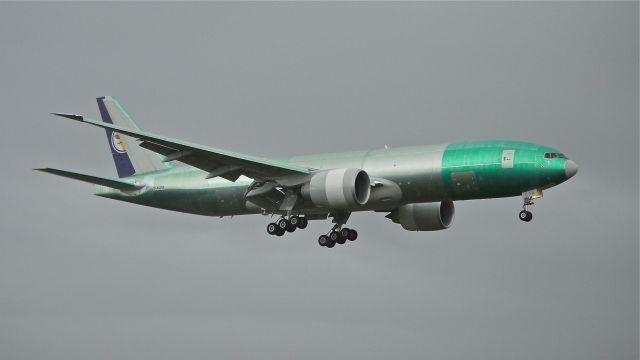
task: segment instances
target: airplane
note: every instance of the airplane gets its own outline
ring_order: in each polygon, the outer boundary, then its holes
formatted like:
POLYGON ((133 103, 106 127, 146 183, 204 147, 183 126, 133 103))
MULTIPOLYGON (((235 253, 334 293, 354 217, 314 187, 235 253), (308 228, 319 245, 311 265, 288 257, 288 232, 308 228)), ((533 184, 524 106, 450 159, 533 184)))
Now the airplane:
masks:
POLYGON ((142 131, 113 96, 96 98, 102 121, 93 120, 81 115, 62 113, 51 114, 105 129, 119 179, 109 178, 53 168, 40 168, 36 170, 94 184, 97 196, 158 208, 186 213, 220 217, 251 214, 276 215, 278 219, 267 224, 267 234, 278 236, 307 227, 308 221, 332 219, 333 227, 318 238, 319 245, 328 248, 354 240, 359 236, 356 230, 345 227, 351 213, 361 211, 386 212, 386 218, 410 231, 432 231, 448 229, 452 224, 455 212, 454 201, 522 196, 523 204, 518 216, 523 222, 530 222, 533 216, 530 207, 543 196, 543 191, 564 182, 575 175, 579 169, 576 163, 554 148, 531 143, 505 140, 468 142, 392 148, 388 147, 359 151, 273 158, 256 157, 200 145, 142 131))

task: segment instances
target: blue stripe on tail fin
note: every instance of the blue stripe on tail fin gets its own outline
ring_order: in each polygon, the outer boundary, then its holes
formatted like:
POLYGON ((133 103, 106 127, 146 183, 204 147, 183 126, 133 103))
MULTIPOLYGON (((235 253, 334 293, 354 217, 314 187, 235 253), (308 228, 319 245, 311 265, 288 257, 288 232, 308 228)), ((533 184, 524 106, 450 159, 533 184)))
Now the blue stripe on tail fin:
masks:
MULTIPOLYGON (((131 161, 127 153, 127 150, 119 135, 110 129, 106 129, 106 133, 117 171, 119 177, 121 178, 133 175, 135 174, 135 170, 131 161)), ((103 122, 114 124, 103 101, 106 98, 102 97, 97 99, 98 105, 103 122)))

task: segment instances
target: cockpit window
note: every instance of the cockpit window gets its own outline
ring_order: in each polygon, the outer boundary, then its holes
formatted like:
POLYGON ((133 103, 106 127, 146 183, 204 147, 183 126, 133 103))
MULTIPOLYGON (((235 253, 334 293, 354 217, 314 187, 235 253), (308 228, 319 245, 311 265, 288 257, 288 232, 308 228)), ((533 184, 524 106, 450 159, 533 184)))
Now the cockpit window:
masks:
POLYGON ((548 159, 559 158, 567 159, 567 158, 564 154, 560 153, 550 153, 548 152, 544 154, 544 157, 548 159))

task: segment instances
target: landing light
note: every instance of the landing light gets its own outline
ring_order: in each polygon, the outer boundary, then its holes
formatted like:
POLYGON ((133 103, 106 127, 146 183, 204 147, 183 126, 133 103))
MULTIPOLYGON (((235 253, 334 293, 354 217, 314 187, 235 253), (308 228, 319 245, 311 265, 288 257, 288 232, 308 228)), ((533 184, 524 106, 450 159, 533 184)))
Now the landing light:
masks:
POLYGON ((528 199, 532 201, 535 200, 542 198, 543 196, 542 190, 538 189, 533 189, 535 190, 532 190, 525 192, 522 194, 523 198, 528 199))

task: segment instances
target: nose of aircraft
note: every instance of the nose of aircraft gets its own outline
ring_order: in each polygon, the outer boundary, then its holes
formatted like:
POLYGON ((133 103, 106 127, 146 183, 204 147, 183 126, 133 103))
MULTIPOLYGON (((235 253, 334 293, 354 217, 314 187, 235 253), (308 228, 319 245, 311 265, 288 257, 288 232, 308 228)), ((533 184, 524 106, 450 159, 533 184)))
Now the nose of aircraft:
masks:
POLYGON ((572 177, 577 173, 578 169, 578 168, 577 164, 573 161, 571 160, 567 160, 565 163, 565 174, 567 178, 567 179, 572 177))

